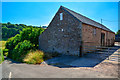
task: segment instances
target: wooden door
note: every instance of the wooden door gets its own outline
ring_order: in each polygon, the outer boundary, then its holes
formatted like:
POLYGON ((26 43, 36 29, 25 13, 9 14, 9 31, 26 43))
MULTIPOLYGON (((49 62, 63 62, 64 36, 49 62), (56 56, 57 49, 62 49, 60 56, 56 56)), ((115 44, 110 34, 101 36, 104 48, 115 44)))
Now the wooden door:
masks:
POLYGON ((105 33, 101 33, 101 46, 105 46, 105 33))

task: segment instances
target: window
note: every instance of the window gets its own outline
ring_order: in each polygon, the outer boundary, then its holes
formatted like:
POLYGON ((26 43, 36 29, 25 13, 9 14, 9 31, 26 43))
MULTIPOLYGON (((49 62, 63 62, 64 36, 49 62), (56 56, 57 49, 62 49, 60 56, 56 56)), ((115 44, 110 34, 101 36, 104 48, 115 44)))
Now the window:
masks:
POLYGON ((93 29, 93 34, 96 35, 96 29, 93 29))
POLYGON ((63 20, 63 13, 60 13, 60 20, 63 20))
POLYGON ((62 30, 63 32, 63 29, 62 30))

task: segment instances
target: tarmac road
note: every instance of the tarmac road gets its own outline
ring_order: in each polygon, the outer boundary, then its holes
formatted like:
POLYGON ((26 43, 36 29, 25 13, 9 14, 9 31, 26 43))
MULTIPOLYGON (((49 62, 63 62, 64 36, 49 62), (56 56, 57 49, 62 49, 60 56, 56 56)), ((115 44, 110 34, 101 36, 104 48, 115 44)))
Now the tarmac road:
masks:
POLYGON ((95 71, 90 70, 86 70, 75 68, 60 68, 48 65, 33 65, 25 64, 11 63, 7 60, 6 59, 2 65, 4 67, 2 68, 3 72, 2 76, 4 77, 2 78, 110 78, 112 77, 113 79, 113 76, 105 76, 105 75, 95 71))

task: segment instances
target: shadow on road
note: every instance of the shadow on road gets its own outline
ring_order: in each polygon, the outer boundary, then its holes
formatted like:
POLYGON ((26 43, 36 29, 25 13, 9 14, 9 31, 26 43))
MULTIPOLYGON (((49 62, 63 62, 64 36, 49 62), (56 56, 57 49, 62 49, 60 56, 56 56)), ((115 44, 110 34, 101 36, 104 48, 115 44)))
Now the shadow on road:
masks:
POLYGON ((6 62, 9 62, 9 64, 24 64, 22 62, 18 62, 13 60, 9 58, 4 56, 4 59, 8 61, 6 62))

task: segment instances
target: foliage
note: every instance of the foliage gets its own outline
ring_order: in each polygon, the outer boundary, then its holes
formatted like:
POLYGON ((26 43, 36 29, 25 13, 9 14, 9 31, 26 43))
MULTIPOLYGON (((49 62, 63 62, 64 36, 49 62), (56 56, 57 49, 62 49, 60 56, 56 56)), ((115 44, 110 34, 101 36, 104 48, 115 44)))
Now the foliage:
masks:
POLYGON ((3 55, 7 57, 8 55, 8 49, 3 49, 3 55))
POLYGON ((12 51, 12 53, 8 55, 10 57, 14 60, 22 62, 22 60, 29 50, 33 49, 34 47, 35 46, 31 43, 29 42, 31 41, 24 40, 23 42, 19 42, 12 51))
POLYGON ((118 33, 117 31, 116 35, 120 35, 120 30, 118 30, 118 33))
POLYGON ((59 53, 55 52, 56 53, 46 53, 42 51, 38 50, 35 51, 31 50, 31 52, 30 50, 24 59, 24 62, 30 64, 39 64, 45 60, 50 59, 54 57, 59 56, 59 53))
POLYGON ((2 49, 2 51, 5 47, 5 45, 6 41, 0 41, 0 46, 2 49))
POLYGON ((9 38, 15 36, 17 33, 18 35, 20 31, 24 28, 26 27, 24 25, 24 27, 19 25, 13 24, 12 25, 9 21, 7 24, 5 23, 2 24, 2 38, 9 38))
POLYGON ((25 62, 29 64, 39 64, 44 61, 43 56, 44 58, 44 52, 40 51, 41 50, 38 50, 34 51, 30 51, 26 56, 24 59, 24 63, 25 62))
POLYGON ((41 28, 38 28, 34 27, 36 28, 30 27, 28 28, 23 28, 23 29, 20 33, 20 34, 15 35, 15 36, 8 39, 5 45, 5 49, 9 50, 8 51, 8 57, 12 58, 14 60, 18 61, 23 62, 24 57, 25 57, 29 50, 30 52, 31 48, 33 50, 38 49, 38 38, 40 34, 45 30, 41 28))
POLYGON ((2 23, 2 38, 8 38, 16 36, 14 35, 21 33, 19 32, 23 30, 23 28, 34 28, 32 27, 36 28, 38 26, 28 26, 24 24, 12 24, 9 22, 7 23, 2 23))

